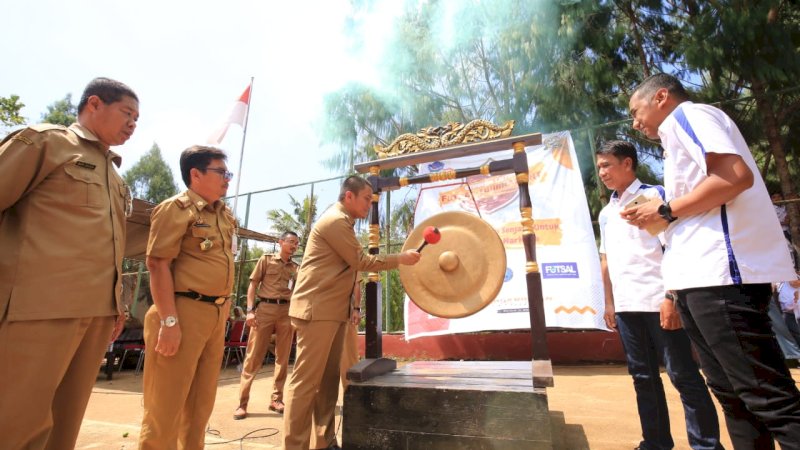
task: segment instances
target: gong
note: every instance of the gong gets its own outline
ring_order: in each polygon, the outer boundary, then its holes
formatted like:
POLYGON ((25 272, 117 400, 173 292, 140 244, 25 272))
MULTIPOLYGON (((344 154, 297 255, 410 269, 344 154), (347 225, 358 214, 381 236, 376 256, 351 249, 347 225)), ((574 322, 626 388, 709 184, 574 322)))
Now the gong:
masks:
POLYGON ((427 219, 417 226, 407 238, 402 250, 416 250, 423 242, 424 230, 431 226, 438 228, 442 237, 438 243, 426 246, 421 252, 421 260, 415 265, 401 265, 399 269, 401 281, 409 297, 419 308, 432 315, 444 318, 458 318, 468 316, 481 310, 494 300, 502 286, 506 269, 506 253, 501 238, 492 226, 477 216, 463 212, 452 211, 438 214, 427 219))

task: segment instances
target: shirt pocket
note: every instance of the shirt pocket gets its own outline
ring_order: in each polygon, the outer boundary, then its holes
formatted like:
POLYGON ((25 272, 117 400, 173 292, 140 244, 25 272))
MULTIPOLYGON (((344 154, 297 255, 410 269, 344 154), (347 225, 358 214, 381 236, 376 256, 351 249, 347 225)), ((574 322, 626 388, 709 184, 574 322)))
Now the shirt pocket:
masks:
POLYGON ((99 175, 88 169, 69 164, 63 167, 66 174, 67 182, 62 197, 67 203, 79 206, 97 208, 103 207, 107 202, 104 202, 104 191, 103 184, 99 175))

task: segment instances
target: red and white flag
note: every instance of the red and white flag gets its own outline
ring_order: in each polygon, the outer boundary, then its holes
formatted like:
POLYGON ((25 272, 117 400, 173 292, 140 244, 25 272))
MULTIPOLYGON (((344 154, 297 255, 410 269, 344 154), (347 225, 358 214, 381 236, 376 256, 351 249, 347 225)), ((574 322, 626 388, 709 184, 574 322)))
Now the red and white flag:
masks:
POLYGON ((219 129, 214 132, 208 139, 208 143, 217 145, 221 143, 230 125, 234 123, 244 127, 245 117, 249 106, 251 85, 250 83, 235 104, 229 116, 219 129))

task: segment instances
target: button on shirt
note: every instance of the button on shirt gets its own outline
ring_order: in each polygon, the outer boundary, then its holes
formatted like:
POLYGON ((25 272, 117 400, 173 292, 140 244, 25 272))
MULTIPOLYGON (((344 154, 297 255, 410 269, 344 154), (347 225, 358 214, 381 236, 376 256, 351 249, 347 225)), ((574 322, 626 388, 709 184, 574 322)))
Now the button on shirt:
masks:
POLYGON ((328 209, 312 228, 302 263, 298 272, 297 283, 292 298, 289 311, 291 317, 307 320, 323 320, 346 321, 349 316, 350 296, 353 290, 358 271, 378 271, 396 268, 398 264, 398 255, 371 255, 365 254, 355 235, 354 228, 355 220, 347 212, 341 202, 337 202, 328 209))
POLYGON ((125 242, 125 203, 127 188, 113 166, 121 164, 121 158, 106 147, 87 129, 75 123, 68 128, 42 123, 8 135, 0 144, 0 311, 8 310, 8 321, 92 317, 121 314, 121 273, 125 242))
POLYGON ((233 263, 232 239, 235 228, 235 222, 233 216, 222 201, 218 201, 211 205, 190 189, 162 202, 153 209, 147 251, 148 256, 173 260, 172 272, 175 292, 193 291, 207 296, 228 296, 232 293, 234 268, 233 263), (200 245, 207 241, 205 250, 200 245))
POLYGON ((290 259, 285 262, 282 260, 280 254, 262 255, 250 276, 250 281, 257 283, 257 287, 256 295, 261 298, 288 300, 290 299, 294 285, 298 265, 290 259))
POLYGON ((663 254, 661 241, 647 232, 631 225, 621 218, 619 214, 629 202, 641 194, 649 198, 663 198, 663 187, 644 185, 637 178, 621 195, 613 194, 609 202, 601 211, 598 218, 601 239, 600 252, 605 254, 612 286, 615 312, 658 312, 665 294, 661 273, 661 266, 663 254))
POLYGON ((661 124, 658 131, 664 151, 664 179, 667 200, 680 197, 692 191, 708 177, 705 156, 707 152, 740 155, 754 175, 753 185, 726 204, 693 216, 680 217, 665 230, 666 247, 662 269, 666 289, 681 289, 738 284, 764 283, 794 279, 790 255, 763 180, 743 137, 734 122, 722 111, 709 105, 697 104, 688 101, 680 104, 661 124))

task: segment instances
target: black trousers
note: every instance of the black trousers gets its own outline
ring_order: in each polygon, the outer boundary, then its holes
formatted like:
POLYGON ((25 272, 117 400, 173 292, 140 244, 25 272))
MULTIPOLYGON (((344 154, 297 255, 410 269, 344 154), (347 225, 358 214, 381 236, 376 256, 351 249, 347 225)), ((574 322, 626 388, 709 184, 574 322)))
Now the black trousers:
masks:
POLYGON ((767 313, 771 296, 771 286, 767 284, 750 284, 696 288, 678 291, 678 306, 684 328, 695 346, 709 387, 722 407, 730 437, 735 449, 751 449, 755 450, 774 449, 773 439, 778 441, 783 449, 800 449, 800 394, 787 367, 772 330, 767 313))

